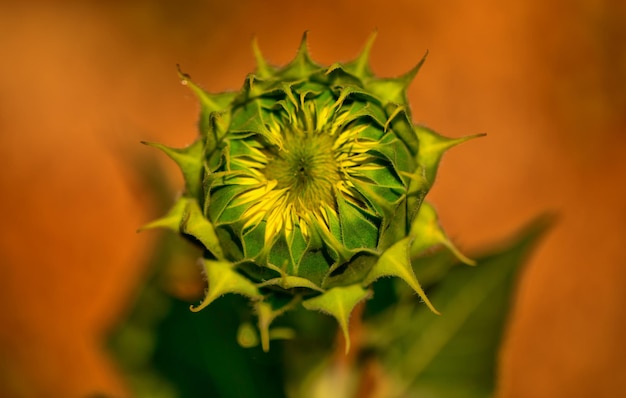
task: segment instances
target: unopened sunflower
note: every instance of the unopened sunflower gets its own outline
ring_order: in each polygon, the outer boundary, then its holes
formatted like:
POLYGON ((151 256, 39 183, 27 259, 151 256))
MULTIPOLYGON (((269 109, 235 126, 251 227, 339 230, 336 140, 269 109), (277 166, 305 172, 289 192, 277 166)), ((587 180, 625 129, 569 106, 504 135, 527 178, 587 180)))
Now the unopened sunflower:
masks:
POLYGON ((254 302, 263 349, 268 351, 272 319, 298 305, 335 316, 348 342, 348 319, 355 305, 371 296, 370 285, 380 277, 395 276, 405 280, 432 311, 436 312, 415 277, 410 259, 435 246, 445 245, 463 261, 471 263, 457 251, 440 228, 433 208, 423 200, 433 183, 440 158, 447 149, 472 137, 447 139, 424 127, 413 124, 406 94, 407 88, 423 62, 401 77, 393 79, 376 77, 369 68, 368 59, 373 35, 359 57, 352 62, 322 67, 310 59, 305 34, 296 57, 284 67, 270 67, 254 45, 258 70, 246 77, 242 91, 208 94, 181 72, 181 81, 193 90, 201 104, 198 139, 185 149, 175 149, 159 144, 150 144, 161 149, 179 165, 185 178, 185 191, 166 216, 147 226, 171 228, 204 246, 203 266, 208 283, 206 298, 192 311, 199 311, 224 294, 235 293, 247 296, 254 302), (294 297, 286 304, 277 306, 276 295, 294 297))

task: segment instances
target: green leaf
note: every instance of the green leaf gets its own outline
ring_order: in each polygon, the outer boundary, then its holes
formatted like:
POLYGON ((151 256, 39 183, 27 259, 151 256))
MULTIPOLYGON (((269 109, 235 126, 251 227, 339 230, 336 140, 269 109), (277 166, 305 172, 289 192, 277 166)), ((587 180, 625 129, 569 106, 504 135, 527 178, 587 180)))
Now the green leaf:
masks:
MULTIPOLYGON (((249 310, 249 304, 241 296, 229 295, 214 303, 199 314, 189 312, 187 303, 170 298, 172 309, 155 331, 157 335, 157 349, 154 355, 153 365, 159 372, 159 376, 174 385, 177 391, 176 397, 264 398, 269 397, 284 398, 284 376, 275 370, 282 366, 281 350, 276 347, 269 353, 263 353, 260 348, 243 349, 236 340, 237 331, 241 321, 241 314, 249 310)), ((139 397, 154 397, 151 391, 142 395, 132 395, 139 397)))
POLYGON ((345 353, 348 354, 350 347, 350 341, 348 328, 349 318, 351 313, 356 305, 360 302, 370 297, 371 293, 358 284, 342 287, 336 287, 331 289, 319 296, 303 301, 303 306, 309 310, 318 310, 332 316, 337 320, 342 331, 346 342, 346 346, 345 353))
POLYGON ((496 254, 481 259, 476 267, 454 267, 442 281, 429 292, 430 299, 441 309, 442 315, 436 317, 418 305, 397 308, 376 319, 378 340, 375 345, 383 348, 383 361, 388 371, 399 380, 397 396, 427 396, 435 398, 472 398, 492 396, 496 377, 497 357, 513 291, 519 270, 547 227, 546 219, 540 219, 525 230, 512 245, 496 254))
POLYGON ((203 267, 208 283, 208 290, 204 299, 200 305, 190 307, 191 311, 197 312, 208 306, 212 302, 219 297, 225 294, 230 293, 240 294, 255 300, 261 299, 262 297, 257 287, 249 280, 235 270, 233 264, 225 261, 216 261, 203 259, 203 267))

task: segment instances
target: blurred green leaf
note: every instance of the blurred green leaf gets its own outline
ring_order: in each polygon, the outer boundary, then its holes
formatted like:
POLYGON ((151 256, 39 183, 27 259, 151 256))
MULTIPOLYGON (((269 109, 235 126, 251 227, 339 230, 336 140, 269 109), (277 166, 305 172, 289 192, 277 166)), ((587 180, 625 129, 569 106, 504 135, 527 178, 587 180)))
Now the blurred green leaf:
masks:
POLYGON ((170 296, 163 288, 164 270, 167 264, 175 263, 186 257, 196 258, 199 251, 182 239, 173 239, 168 233, 157 243, 147 281, 139 290, 128 316, 110 335, 108 344, 134 396, 150 398, 245 397, 257 398, 268 397, 283 397, 284 382, 280 344, 276 345, 269 354, 263 353, 260 348, 247 349, 240 346, 236 339, 238 327, 242 321, 251 320, 248 301, 238 295, 225 295, 200 314, 189 310, 190 303, 170 296))
POLYGON ((252 398, 273 397, 279 398, 284 396, 280 344, 276 344, 269 353, 263 353, 260 347, 252 348, 243 348, 237 343, 236 336, 243 314, 249 313, 247 301, 243 298, 235 295, 226 295, 200 313, 189 312, 189 303, 172 299, 172 310, 157 329, 157 345, 154 357, 154 365, 176 388, 181 398, 212 397, 229 398, 248 397, 252 398))
POLYGON ((399 305, 388 310, 373 319, 369 329, 374 347, 380 348, 381 359, 396 387, 394 397, 470 398, 487 397, 492 395, 496 378, 497 355, 507 319, 512 295, 519 270, 547 226, 546 219, 541 219, 529 226, 507 247, 496 254, 482 258, 476 267, 455 266, 427 292, 433 303, 442 312, 439 316, 432 313, 421 303, 399 305))

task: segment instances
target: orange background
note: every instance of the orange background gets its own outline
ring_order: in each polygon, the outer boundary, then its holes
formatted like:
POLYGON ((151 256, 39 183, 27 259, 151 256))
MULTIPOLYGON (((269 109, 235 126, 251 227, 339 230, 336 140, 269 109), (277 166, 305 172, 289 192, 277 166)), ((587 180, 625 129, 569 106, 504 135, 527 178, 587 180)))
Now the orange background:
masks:
POLYGON ((181 181, 173 164, 138 144, 141 139, 182 146, 194 140, 198 106, 190 92, 177 81, 176 63, 208 90, 238 89, 255 64, 248 45, 255 34, 267 59, 279 65, 291 60, 304 29, 308 29, 313 59, 325 63, 354 58, 373 29, 380 33, 372 53, 372 66, 377 75, 396 76, 411 68, 428 48, 430 56, 409 91, 414 119, 452 137, 484 132, 489 136, 458 147, 447 155, 430 198, 439 210, 444 227, 465 251, 475 252, 501 240, 544 211, 557 212, 559 221, 534 255, 524 273, 502 357, 499 397, 613 397, 626 393, 626 320, 622 306, 626 299, 626 136, 626 2, 615 0, 502 1, 488 0, 435 2, 417 1, 270 1, 179 2, 137 0, 86 4, 66 2, 4 2, 0 4, 0 347, 0 397, 77 397, 98 391, 126 397, 124 385, 102 348, 102 336, 122 313, 135 285, 140 283, 154 233, 135 234, 135 229, 155 215, 155 207, 129 158, 149 154, 160 160, 176 185, 181 181))

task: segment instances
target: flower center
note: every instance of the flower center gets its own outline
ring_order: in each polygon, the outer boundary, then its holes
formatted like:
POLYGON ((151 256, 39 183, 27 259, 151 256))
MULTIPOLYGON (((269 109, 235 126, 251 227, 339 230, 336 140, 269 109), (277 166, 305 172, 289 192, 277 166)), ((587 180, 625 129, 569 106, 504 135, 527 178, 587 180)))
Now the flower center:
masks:
POLYGON ((285 189, 289 202, 293 204, 296 212, 300 213, 313 211, 325 203, 334 208, 333 188, 341 179, 336 159, 334 155, 333 146, 334 141, 333 136, 325 132, 307 132, 286 130, 284 136, 281 147, 270 152, 268 164, 263 171, 267 179, 277 181, 276 189, 285 189))

